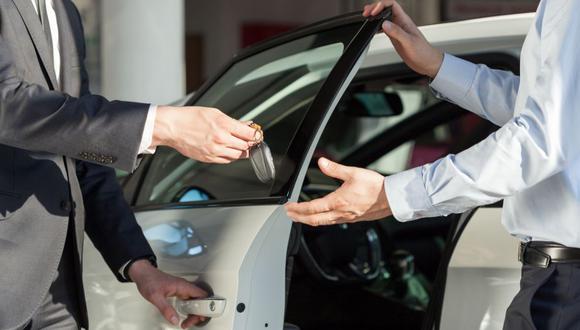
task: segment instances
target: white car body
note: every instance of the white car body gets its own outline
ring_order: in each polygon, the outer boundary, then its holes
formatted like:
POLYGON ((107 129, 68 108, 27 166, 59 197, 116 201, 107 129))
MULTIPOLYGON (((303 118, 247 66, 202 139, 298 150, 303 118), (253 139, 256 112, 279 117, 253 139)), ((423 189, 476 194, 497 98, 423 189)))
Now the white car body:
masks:
MULTIPOLYGON (((148 238, 156 242, 153 246, 157 254, 160 269, 196 282, 201 280, 210 286, 214 294, 227 299, 224 315, 212 319, 204 328, 209 330, 226 329, 282 329, 284 324, 286 251, 291 222, 287 217, 282 205, 232 206, 177 208, 169 210, 138 211, 136 215, 148 238), (167 258, 159 250, 157 236, 172 237, 177 241, 183 233, 198 244, 189 248, 190 258, 167 258), (179 229, 166 225, 168 219, 181 221, 179 229)), ((443 329, 501 329, 506 309, 519 286, 520 265, 517 260, 517 240, 506 233, 501 224, 501 208, 480 208, 474 213, 460 237, 449 263, 439 327, 443 329)), ((95 329, 173 329, 150 304, 141 298, 134 285, 118 283, 105 264, 97 251, 87 238, 84 255, 84 277, 91 327, 95 329)), ((446 52, 458 55, 491 52, 502 52, 517 56, 533 18, 533 14, 522 14, 427 26, 420 28, 429 41, 446 52)), ((360 64, 362 69, 377 67, 401 62, 388 39, 382 34, 376 34, 360 64)), ((309 162, 303 162, 299 176, 304 179, 309 162)), ((291 194, 291 200, 296 200, 301 188, 299 183, 291 194)), ((312 158, 315 143, 309 147, 307 159, 312 158)), ((323 131, 318 131, 313 141, 317 141, 323 131)), ((330 116, 330 112, 323 121, 323 126, 330 116)), ((351 79, 355 70, 349 74, 351 79)))

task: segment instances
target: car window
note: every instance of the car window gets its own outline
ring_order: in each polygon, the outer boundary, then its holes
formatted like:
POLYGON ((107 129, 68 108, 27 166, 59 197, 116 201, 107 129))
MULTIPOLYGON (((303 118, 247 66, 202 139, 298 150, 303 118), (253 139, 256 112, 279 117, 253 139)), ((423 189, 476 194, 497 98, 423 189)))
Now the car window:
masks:
MULTIPOLYGON (((429 81, 424 78, 411 79, 407 78, 390 80, 359 82, 351 87, 350 93, 380 91, 397 95, 402 105, 402 113, 396 116, 380 117, 353 116, 339 106, 331 118, 316 149, 316 157, 328 157, 337 161, 341 161, 352 153, 362 148, 374 138, 388 131, 401 122, 424 111, 431 111, 435 105, 444 102, 436 98, 428 85, 429 81)), ((459 117, 442 124, 425 129, 397 147, 388 151, 382 156, 370 164, 368 168, 387 174, 395 173, 434 161, 450 153, 457 153, 480 141, 496 129, 495 126, 467 111, 459 117)), ((346 93, 343 100, 350 96, 346 93)))
MULTIPOLYGON (((427 79, 420 79, 410 84, 404 84, 396 82, 379 82, 373 83, 366 87, 366 90, 381 91, 398 95, 402 105, 402 114, 390 117, 359 117, 350 115, 347 111, 341 111, 340 106, 331 118, 325 130, 317 147, 316 156, 324 156, 334 160, 339 161, 368 142, 375 137, 407 118, 439 102, 434 96, 427 84, 427 79)), ((345 94, 344 99, 349 95, 345 94)))
MULTIPOLYGON (((289 178, 293 176, 281 172, 288 168, 279 165, 286 160, 288 149, 301 123, 324 82, 348 44, 356 34, 362 23, 357 23, 310 35, 273 47, 245 58, 233 64, 198 100, 195 105, 216 107, 234 118, 246 121, 253 121, 261 125, 265 134, 265 141, 270 145, 278 177, 289 178)), ((188 159, 171 149, 159 147, 152 161, 143 183, 136 205, 144 205, 183 202, 233 200, 271 197, 272 187, 280 182, 265 184, 258 180, 248 159, 225 165, 206 164, 188 159)))
POLYGON ((434 161, 449 154, 456 154, 481 141, 495 130, 495 126, 474 114, 466 112, 463 116, 424 131, 417 137, 402 144, 396 148, 390 151, 368 166, 368 168, 384 174, 392 174, 429 163, 434 161))

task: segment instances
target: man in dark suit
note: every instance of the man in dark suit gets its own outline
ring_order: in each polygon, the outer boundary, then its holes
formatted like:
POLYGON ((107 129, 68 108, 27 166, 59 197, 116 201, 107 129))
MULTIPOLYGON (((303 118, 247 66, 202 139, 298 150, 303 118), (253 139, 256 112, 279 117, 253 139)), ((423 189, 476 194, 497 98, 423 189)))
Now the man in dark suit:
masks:
MULTIPOLYGON (((0 329, 70 329, 88 327, 87 316, 81 277, 83 237, 86 232, 120 281, 134 281, 143 296, 157 307, 168 321, 175 325, 179 324, 178 315, 165 299, 171 295, 186 299, 206 295, 202 290, 182 279, 165 274, 156 268, 154 255, 123 196, 111 166, 132 172, 138 164, 139 156, 161 145, 173 147, 186 156, 202 161, 224 163, 245 157, 254 135, 254 130, 214 109, 199 107, 157 107, 152 105, 117 101, 113 102, 89 93, 87 75, 83 62, 85 51, 81 21, 77 10, 70 0, 1 0, 0 5, 0 265, 0 329)), ((198 317, 190 316, 181 326, 188 327, 200 321, 198 317)))

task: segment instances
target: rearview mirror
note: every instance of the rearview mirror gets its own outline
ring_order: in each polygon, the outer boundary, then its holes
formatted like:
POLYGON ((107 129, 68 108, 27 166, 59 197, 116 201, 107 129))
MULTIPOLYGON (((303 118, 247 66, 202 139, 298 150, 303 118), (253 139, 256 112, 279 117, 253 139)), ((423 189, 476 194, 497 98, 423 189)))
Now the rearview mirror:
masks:
POLYGON ((353 93, 342 105, 344 113, 350 116, 359 117, 388 117, 400 115, 403 111, 403 107, 401 98, 397 93, 365 91, 353 93))

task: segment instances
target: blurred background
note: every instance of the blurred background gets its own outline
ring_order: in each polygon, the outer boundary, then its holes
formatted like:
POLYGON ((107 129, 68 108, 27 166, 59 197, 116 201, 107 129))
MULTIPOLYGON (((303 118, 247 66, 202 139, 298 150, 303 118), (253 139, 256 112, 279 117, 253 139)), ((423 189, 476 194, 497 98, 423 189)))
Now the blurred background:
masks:
MULTIPOLYGON (((84 21, 87 47, 87 65, 91 79, 92 92, 103 95, 109 98, 166 104, 172 102, 197 89, 207 78, 212 76, 242 48, 297 27, 348 12, 360 11, 364 5, 373 1, 349 0, 210 0, 122 0, 73 0, 79 8, 84 21)), ((536 11, 539 0, 399 0, 414 21, 421 25, 496 15, 536 11)))

